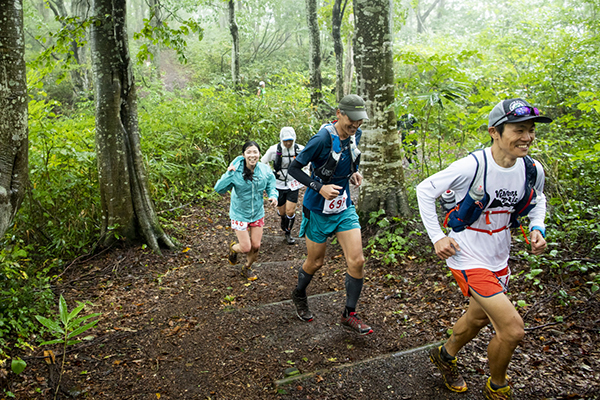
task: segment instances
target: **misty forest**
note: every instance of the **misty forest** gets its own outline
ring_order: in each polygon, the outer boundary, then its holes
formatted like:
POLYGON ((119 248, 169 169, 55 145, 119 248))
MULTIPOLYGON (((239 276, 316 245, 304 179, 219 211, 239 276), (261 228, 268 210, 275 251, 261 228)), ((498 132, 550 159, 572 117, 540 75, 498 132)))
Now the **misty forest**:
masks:
POLYGON ((543 165, 545 177, 547 252, 534 256, 520 229, 513 231, 510 261, 513 272, 509 297, 525 323, 526 337, 509 366, 509 380, 517 399, 600 399, 600 167, 600 2, 596 0, 410 0, 0 0, 0 399, 112 398, 133 399, 377 399, 480 398, 486 372, 486 338, 493 335, 491 325, 459 360, 470 388, 463 397, 448 393, 423 349, 448 338, 466 303, 444 262, 437 258, 419 216, 415 187, 424 179, 477 149, 489 146, 488 114, 501 99, 524 98, 554 122, 536 125, 536 138, 528 153, 543 165), (354 199, 361 223, 366 268, 365 289, 360 305, 376 333, 363 339, 340 335, 333 319, 343 298, 345 265, 339 244, 333 239, 322 271, 310 293, 321 318, 310 326, 292 316, 289 294, 307 249, 301 239, 293 247, 283 243, 276 210, 268 207, 256 281, 246 283, 225 259, 234 234, 229 227, 229 195, 219 196, 212 187, 250 139, 264 150, 279 142, 281 127, 293 127, 299 144, 306 144, 323 123, 334 120, 340 98, 355 93, 365 100, 369 119, 363 123, 360 147, 364 180, 354 199))

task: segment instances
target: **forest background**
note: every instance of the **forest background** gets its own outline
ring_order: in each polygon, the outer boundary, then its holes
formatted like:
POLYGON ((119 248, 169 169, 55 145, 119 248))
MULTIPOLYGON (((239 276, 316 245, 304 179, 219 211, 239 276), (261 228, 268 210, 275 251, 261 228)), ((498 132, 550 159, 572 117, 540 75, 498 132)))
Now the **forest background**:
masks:
MULTIPOLYGON (((543 163, 546 173, 546 193, 549 203, 548 228, 549 252, 537 258, 521 253, 530 262, 529 278, 535 281, 537 274, 580 274, 587 297, 596 296, 599 286, 600 227, 597 216, 600 206, 599 161, 600 4, 599 0, 513 1, 436 0, 392 1, 395 102, 390 106, 398 117, 410 113, 417 119, 413 136, 408 135, 408 146, 416 145, 416 156, 403 169, 411 216, 388 216, 383 210, 364 217, 379 230, 366 246, 371 258, 401 268, 401 260, 424 232, 417 218, 414 188, 419 181, 468 153, 487 144, 487 114, 500 99, 522 96, 555 120, 551 125, 540 125, 532 155, 543 163)), ((234 84, 231 74, 232 43, 226 1, 168 1, 158 2, 128 1, 128 23, 131 51, 138 61, 134 69, 139 98, 138 105, 141 145, 152 197, 162 226, 167 230, 184 205, 213 199, 212 185, 248 139, 256 140, 264 149, 277 141, 282 126, 293 126, 303 144, 327 118, 311 106, 308 27, 304 3, 279 0, 250 0, 237 3, 236 15, 240 38, 239 82, 234 84), (150 9, 159 5, 163 25, 152 27, 150 9), (258 82, 266 82, 266 93, 257 97, 258 82)), ((34 316, 47 314, 56 302, 52 289, 61 272, 77 258, 96 250, 102 222, 95 144, 94 102, 87 37, 84 21, 66 11, 76 2, 25 0, 24 4, 29 118, 29 165, 30 185, 14 223, 0 244, 0 357, 9 358, 40 340, 42 331, 34 316)), ((336 105, 336 70, 331 30, 333 1, 320 1, 318 11, 321 44, 323 103, 336 105)), ((350 49, 354 32, 352 2, 347 3, 340 31, 346 47, 346 73, 351 72, 352 59, 350 49)), ((344 92, 356 92, 356 81, 349 74, 344 92)), ((571 294, 559 292, 554 295, 568 303, 571 294)))

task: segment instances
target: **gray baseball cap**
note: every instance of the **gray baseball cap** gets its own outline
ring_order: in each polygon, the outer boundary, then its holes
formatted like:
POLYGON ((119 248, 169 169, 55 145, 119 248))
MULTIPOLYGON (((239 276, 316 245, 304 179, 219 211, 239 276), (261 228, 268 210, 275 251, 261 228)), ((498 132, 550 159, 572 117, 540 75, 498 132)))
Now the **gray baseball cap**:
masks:
POLYGON ((497 126, 503 123, 515 123, 530 120, 541 123, 548 123, 552 122, 552 118, 541 116, 539 110, 531 105, 526 101, 519 98, 502 100, 493 108, 489 115, 488 122, 488 128, 490 127, 497 126))
POLYGON ((339 110, 344 111, 345 113, 351 120, 356 121, 365 119, 368 120, 368 114, 367 114, 364 100, 359 96, 355 94, 350 94, 342 98, 338 106, 339 110))

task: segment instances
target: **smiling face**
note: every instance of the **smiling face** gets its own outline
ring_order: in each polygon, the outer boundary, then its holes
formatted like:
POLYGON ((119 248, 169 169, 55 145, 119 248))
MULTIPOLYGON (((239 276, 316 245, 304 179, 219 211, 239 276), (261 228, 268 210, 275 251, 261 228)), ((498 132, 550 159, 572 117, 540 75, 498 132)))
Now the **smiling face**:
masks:
POLYGON ((260 155, 259 149, 255 146, 250 146, 244 151, 243 156, 245 159, 247 167, 253 169, 259 161, 260 155))
POLYGON ((290 149, 292 146, 294 142, 293 140, 284 140, 283 143, 284 147, 290 149))
POLYGON ((503 167, 509 167, 515 164, 517 158, 521 158, 526 156, 532 143, 535 139, 535 123, 530 120, 516 123, 506 123, 502 135, 493 127, 489 128, 489 133, 493 140, 492 149, 492 153, 497 164, 503 167))
POLYGON ((362 124, 363 120, 354 121, 350 119, 347 114, 342 113, 338 108, 337 113, 338 122, 335 125, 336 129, 342 140, 347 138, 355 134, 357 130, 362 124))

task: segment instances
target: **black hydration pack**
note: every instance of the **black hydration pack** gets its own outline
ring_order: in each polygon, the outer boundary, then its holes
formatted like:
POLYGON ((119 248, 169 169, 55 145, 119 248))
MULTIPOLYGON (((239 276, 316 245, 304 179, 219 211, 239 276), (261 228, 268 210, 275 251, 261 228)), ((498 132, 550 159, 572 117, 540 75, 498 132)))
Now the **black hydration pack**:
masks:
POLYGON ((327 160, 323 165, 314 170, 314 176, 319 177, 323 184, 328 184, 332 179, 340 159, 342 152, 349 148, 351 156, 351 164, 350 173, 346 176, 342 176, 337 178, 350 178, 354 173, 358 171, 358 166, 360 162, 360 157, 361 153, 356 144, 356 139, 355 135, 350 136, 350 141, 348 145, 342 148, 341 141, 337 132, 332 124, 322 125, 321 129, 324 128, 329 132, 331 140, 331 150, 327 160))
MULTIPOLYGON (((481 215, 484 209, 488 204, 490 197, 486 190, 487 162, 485 151, 481 149, 469 154, 475 158, 477 165, 476 172, 466 196, 451 209, 447 212, 444 223, 444 226, 450 227, 453 231, 458 232, 468 229, 482 232, 490 234, 496 233, 508 228, 517 228, 521 226, 520 218, 528 214, 535 206, 537 202, 537 194, 535 189, 535 185, 537 180, 537 170, 534 160, 529 156, 522 157, 525 165, 525 194, 521 200, 516 204, 510 218, 508 226, 494 230, 487 230, 472 228, 471 226, 481 215)), ((491 211, 486 217, 490 214, 501 213, 508 213, 508 211, 491 211)))
MULTIPOLYGON (((282 170, 283 149, 280 141, 277 146, 276 156, 273 165, 275 177, 279 179, 279 174, 282 170)), ((294 143, 294 153, 293 157, 289 152, 285 157, 289 158, 288 159, 288 168, 294 158, 295 159, 299 152, 299 147, 297 143, 294 143)), ((286 173, 285 180, 288 178, 286 173)))

